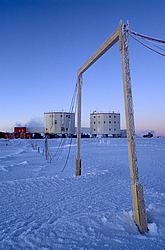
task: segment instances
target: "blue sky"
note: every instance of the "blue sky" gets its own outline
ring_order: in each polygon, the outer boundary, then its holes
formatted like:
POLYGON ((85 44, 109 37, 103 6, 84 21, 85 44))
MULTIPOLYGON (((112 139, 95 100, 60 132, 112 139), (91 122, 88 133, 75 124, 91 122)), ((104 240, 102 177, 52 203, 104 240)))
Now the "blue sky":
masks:
MULTIPOLYGON (((70 103, 76 81, 76 71, 81 65, 114 30, 121 18, 124 22, 128 19, 132 30, 160 38, 164 39, 165 35, 165 21, 164 17, 165 3, 163 0, 124 1, 92 0, 44 0, 27 0, 21 1, 13 0, 0 0, 0 74, 1 90, 0 101, 1 105, 0 114, 1 120, 0 129, 6 129, 14 126, 17 122, 23 124, 35 119, 39 118, 43 119, 43 113, 49 111, 54 111, 69 110, 70 103)), ((165 117, 164 113, 165 101, 164 95, 165 91, 165 76, 164 72, 165 62, 164 58, 147 50, 130 38, 129 40, 130 50, 130 64, 134 103, 136 130, 141 131, 148 129, 154 130, 159 134, 165 134, 165 117)), ((123 91, 121 73, 121 63, 118 45, 118 43, 109 51, 86 72, 83 76, 83 102, 82 125, 86 127, 89 123, 89 113, 94 110, 101 111, 116 111, 121 113, 122 127, 125 126, 124 106, 123 91)))

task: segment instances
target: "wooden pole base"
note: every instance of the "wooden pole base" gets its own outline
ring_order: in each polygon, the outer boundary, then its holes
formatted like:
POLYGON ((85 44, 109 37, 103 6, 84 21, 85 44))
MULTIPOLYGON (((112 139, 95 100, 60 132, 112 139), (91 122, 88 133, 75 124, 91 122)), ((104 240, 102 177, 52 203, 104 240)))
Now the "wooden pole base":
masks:
POLYGON ((76 158, 76 176, 80 176, 81 174, 81 160, 77 160, 76 158))
POLYGON ((144 198, 143 188, 141 184, 132 184, 131 189, 132 187, 132 191, 133 209, 133 213, 134 221, 137 226, 140 233, 144 233, 148 231, 147 222, 147 218, 145 209, 144 198))

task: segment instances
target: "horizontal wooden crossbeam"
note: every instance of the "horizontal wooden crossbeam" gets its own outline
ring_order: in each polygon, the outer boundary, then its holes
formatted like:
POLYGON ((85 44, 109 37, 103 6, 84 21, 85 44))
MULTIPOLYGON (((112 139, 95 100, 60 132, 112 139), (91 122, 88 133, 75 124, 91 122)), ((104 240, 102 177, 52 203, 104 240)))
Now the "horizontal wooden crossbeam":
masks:
POLYGON ((119 22, 119 24, 115 32, 113 32, 109 38, 95 51, 91 57, 89 57, 89 59, 79 68, 77 73, 79 74, 77 75, 81 75, 83 73, 93 64, 109 49, 117 42, 119 41, 119 37, 121 24, 119 22))

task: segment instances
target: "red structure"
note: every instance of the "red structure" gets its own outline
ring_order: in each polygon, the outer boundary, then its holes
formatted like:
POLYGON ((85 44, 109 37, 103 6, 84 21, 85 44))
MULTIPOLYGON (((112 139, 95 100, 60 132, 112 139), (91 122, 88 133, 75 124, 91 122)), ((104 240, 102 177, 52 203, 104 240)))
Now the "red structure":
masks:
POLYGON ((6 132, 5 134, 4 132, 4 137, 2 138, 9 139, 14 139, 15 137, 14 133, 12 133, 6 132))
POLYGON ((33 133, 27 132, 27 128, 25 127, 14 127, 14 131, 13 133, 7 132, 0 132, 0 138, 9 139, 19 139, 17 138, 24 139, 32 139, 30 138, 37 139, 41 139, 43 138, 41 134, 39 133, 33 133))
POLYGON ((14 133, 26 133, 26 127, 14 127, 14 133))
POLYGON ((32 138, 32 134, 27 132, 27 128, 25 127, 14 127, 14 131, 13 135, 14 133, 14 138, 28 139, 32 138))
POLYGON ((32 133, 12 133, 6 132, 5 134, 4 132, 2 136, 1 134, 1 138, 10 139, 19 139, 17 138, 26 139, 31 139, 32 137, 32 133))

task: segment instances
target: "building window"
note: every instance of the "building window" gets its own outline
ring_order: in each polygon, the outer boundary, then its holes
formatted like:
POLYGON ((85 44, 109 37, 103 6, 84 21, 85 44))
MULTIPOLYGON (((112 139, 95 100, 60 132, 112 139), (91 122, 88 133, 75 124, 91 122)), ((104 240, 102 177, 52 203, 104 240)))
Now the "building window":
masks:
POLYGON ((70 118, 70 115, 68 115, 68 118, 70 118))
POLYGON ((116 128, 114 128, 114 131, 116 131, 116 128))
POLYGON ((96 131, 96 129, 93 130, 96 131))
POLYGON ((92 117, 95 118, 95 116, 92 117))
POLYGON ((100 121, 98 121, 98 124, 100 124, 100 121))
POLYGON ((95 121, 94 124, 96 123, 95 121))
POLYGON ((116 121, 113 122, 116 124, 116 121))
POLYGON ((116 118, 116 115, 114 115, 114 118, 116 118))
POLYGON ((68 128, 66 128, 66 131, 68 131, 68 128))
POLYGON ((105 120, 104 123, 105 125, 105 120))
POLYGON ((109 131, 111 131, 111 128, 109 128, 109 131))
POLYGON ((55 124, 57 124, 57 120, 55 120, 55 124))
POLYGON ((61 132, 65 132, 65 128, 63 127, 61 127, 61 132))
POLYGON ((61 116, 62 118, 62 113, 61 116))
POLYGON ((111 118, 111 115, 108 117, 111 118))
POLYGON ((111 121, 108 122, 111 123, 111 121))

